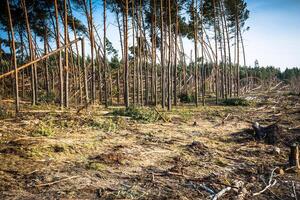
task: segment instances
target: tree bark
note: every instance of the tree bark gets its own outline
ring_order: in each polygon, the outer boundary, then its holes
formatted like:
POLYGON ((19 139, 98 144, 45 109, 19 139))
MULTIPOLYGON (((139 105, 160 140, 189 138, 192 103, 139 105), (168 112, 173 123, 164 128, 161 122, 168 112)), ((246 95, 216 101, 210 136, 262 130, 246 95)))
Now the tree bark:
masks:
POLYGON ((18 71, 17 64, 16 51, 15 42, 14 31, 13 27, 11 14, 9 0, 6 1, 8 13, 9 27, 9 29, 11 34, 12 48, 12 54, 13 62, 15 73, 14 72, 15 84, 15 109, 17 114, 18 114, 20 109, 19 96, 18 79, 18 71))

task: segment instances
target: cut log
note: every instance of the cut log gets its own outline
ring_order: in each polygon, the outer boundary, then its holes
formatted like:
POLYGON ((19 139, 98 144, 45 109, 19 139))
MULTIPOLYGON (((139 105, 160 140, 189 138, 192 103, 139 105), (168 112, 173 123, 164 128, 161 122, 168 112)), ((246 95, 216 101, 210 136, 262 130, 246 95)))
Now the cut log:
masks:
POLYGON ((300 168, 299 163, 299 151, 298 144, 294 143, 290 146, 290 148, 289 163, 290 167, 294 167, 298 170, 300 168))
POLYGON ((254 134, 255 139, 259 141, 264 139, 264 142, 268 144, 275 144, 277 141, 279 133, 279 128, 277 124, 276 123, 266 127, 262 127, 258 122, 254 122, 252 126, 255 132, 255 136, 254 134))

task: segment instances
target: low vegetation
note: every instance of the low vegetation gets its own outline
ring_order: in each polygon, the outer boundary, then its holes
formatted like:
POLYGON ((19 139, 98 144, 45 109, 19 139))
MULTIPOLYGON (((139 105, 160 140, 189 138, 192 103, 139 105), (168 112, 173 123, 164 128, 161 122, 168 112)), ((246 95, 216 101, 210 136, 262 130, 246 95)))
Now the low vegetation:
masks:
POLYGON ((54 128, 52 123, 48 121, 46 122, 41 121, 38 125, 36 129, 32 132, 32 136, 37 137, 42 136, 49 137, 54 135, 55 133, 54 128))
POLYGON ((164 116, 161 116, 166 114, 159 114, 155 109, 149 108, 145 108, 133 106, 129 106, 131 107, 125 108, 117 109, 112 112, 112 115, 117 116, 123 116, 130 117, 131 119, 145 123, 149 123, 158 121, 159 120, 164 116))
POLYGON ((230 99, 225 99, 222 101, 222 105, 227 106, 248 106, 252 105, 253 102, 249 100, 242 98, 228 98, 230 99))

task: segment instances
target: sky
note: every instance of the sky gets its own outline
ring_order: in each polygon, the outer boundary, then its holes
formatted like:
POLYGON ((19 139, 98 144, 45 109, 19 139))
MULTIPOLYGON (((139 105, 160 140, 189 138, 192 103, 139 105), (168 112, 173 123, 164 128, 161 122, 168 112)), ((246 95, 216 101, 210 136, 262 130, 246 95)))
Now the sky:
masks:
MULTIPOLYGON (((246 65, 250 66, 254 66, 255 60, 258 60, 260 66, 274 66, 284 70, 285 68, 300 67, 300 0, 246 0, 250 12, 250 16, 245 25, 250 27, 250 30, 244 33, 243 37, 246 51, 246 65)), ((107 37, 112 42, 114 47, 119 50, 119 55, 121 55, 120 50, 120 40, 115 15, 111 13, 108 13, 107 37)), ((98 1, 95 1, 94 21, 98 28, 101 37, 102 37, 103 25, 102 7, 98 1)), ((185 39, 184 40, 185 53, 189 56, 194 47, 192 42, 185 39)), ((74 14, 86 23, 85 17, 77 13, 74 14)), ((128 44, 131 45, 131 39, 128 44)), ((1 35, 6 34, 2 32, 1 35)))
POLYGON ((300 67, 300 0, 247 0, 248 5, 250 12, 250 17, 247 23, 248 26, 250 26, 250 30, 244 34, 247 62, 248 65, 253 65, 256 58, 261 66, 272 65, 282 69, 294 67, 300 67))
MULTIPOLYGON (((250 27, 249 31, 245 32, 243 37, 245 46, 246 56, 246 64, 249 66, 254 66, 255 60, 258 60, 260 66, 273 66, 278 67, 283 71, 285 68, 300 67, 300 0, 246 0, 251 15, 245 25, 250 27)), ((118 30, 115 26, 115 16, 109 14, 108 19, 110 22, 108 26, 108 38, 114 43, 112 44, 118 48, 120 48, 118 30)), ((185 52, 189 55, 191 51, 194 47, 192 43, 184 39, 185 45, 185 52)), ((95 16, 95 19, 102 19, 102 13, 98 12, 95 16)), ((102 25, 102 20, 99 21, 102 25)))

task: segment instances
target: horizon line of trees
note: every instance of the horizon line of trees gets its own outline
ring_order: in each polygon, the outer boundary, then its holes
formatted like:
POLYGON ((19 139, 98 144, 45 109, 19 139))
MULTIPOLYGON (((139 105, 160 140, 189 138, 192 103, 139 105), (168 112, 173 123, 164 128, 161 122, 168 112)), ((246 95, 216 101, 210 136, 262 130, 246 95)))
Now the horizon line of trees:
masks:
POLYGON ((23 99, 30 99, 33 106, 40 101, 41 94, 53 95, 62 108, 67 107, 71 104, 79 105, 100 103, 107 107, 114 103, 123 104, 127 107, 131 105, 160 105, 170 111, 173 105, 178 105, 178 95, 192 95, 196 106, 200 104, 205 105, 205 99, 208 94, 214 94, 216 103, 221 99, 240 95, 241 66, 246 66, 243 32, 249 29, 245 24, 249 16, 246 2, 242 0, 99 0, 5 0, 0 7, 0 29, 2 33, 7 33, 7 37, 0 38, 0 74, 15 70, 14 76, 0 79, 2 96, 15 96, 16 102, 16 111, 19 112, 19 95, 23 99), (117 51, 107 37, 107 11, 114 15, 119 32, 121 48, 121 61, 117 51), (103 25, 96 24, 93 15, 98 4, 103 10, 103 25), (194 49, 189 55, 184 50, 183 38, 187 38, 194 42, 194 49), (46 55, 45 59, 19 71, 17 67, 46 55), (84 37, 88 39, 90 50, 89 57, 85 56, 84 37), (74 12, 79 13, 86 18, 85 22, 74 16, 74 12), (61 49, 54 55, 46 56, 56 49, 61 49), (70 37, 77 41, 71 45, 70 37), (2 46, 10 48, 8 52, 2 46))

